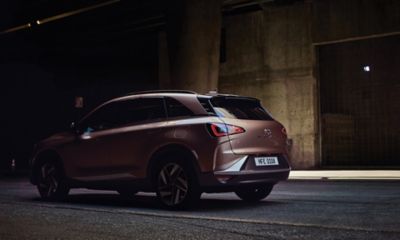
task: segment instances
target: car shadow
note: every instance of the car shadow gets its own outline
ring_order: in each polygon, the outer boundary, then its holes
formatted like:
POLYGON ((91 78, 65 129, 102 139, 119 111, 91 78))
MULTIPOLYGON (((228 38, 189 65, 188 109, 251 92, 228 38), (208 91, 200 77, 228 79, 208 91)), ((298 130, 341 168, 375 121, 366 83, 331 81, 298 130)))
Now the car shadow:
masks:
MULTIPOLYGON (((65 200, 56 202, 47 201, 47 203, 63 205, 64 204, 82 206, 94 206, 110 208, 132 208, 145 210, 149 209, 163 210, 167 209, 158 201, 157 196, 145 194, 146 195, 139 194, 129 198, 124 197, 116 193, 80 193, 76 194, 70 194, 65 200)), ((248 202, 238 199, 220 198, 222 197, 215 198, 209 197, 213 195, 207 195, 205 198, 203 195, 198 204, 191 208, 184 210, 187 211, 200 211, 198 212, 237 210, 244 210, 255 209, 264 206, 269 206, 286 204, 287 203, 276 201, 268 200, 268 198, 259 202, 248 202)), ((40 198, 36 198, 32 201, 43 202, 40 198)))

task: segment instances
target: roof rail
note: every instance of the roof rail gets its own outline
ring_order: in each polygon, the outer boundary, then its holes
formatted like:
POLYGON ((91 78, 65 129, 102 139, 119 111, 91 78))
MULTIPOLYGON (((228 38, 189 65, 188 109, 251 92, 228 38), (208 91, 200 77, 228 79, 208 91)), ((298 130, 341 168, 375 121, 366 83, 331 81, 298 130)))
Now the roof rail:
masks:
POLYGON ((124 96, 137 95, 142 94, 159 93, 180 93, 193 94, 197 94, 196 92, 187 90, 148 90, 146 91, 141 91, 128 93, 123 95, 124 96))

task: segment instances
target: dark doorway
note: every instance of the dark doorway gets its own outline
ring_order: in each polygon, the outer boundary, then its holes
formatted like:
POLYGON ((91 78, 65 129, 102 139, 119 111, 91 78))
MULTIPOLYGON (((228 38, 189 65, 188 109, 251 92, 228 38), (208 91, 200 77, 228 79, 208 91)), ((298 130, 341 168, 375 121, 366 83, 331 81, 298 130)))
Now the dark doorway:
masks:
POLYGON ((322 147, 322 165, 326 166, 393 167, 400 167, 400 41, 400 35, 326 45, 318 47, 320 74, 321 133, 322 147))

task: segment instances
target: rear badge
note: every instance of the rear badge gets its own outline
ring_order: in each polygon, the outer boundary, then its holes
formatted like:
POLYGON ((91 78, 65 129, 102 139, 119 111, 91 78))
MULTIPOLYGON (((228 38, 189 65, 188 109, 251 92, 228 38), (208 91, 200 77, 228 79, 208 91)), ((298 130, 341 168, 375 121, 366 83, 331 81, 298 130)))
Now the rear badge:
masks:
POLYGON ((267 128, 265 128, 264 131, 264 135, 263 136, 267 138, 272 138, 272 133, 271 129, 267 128))

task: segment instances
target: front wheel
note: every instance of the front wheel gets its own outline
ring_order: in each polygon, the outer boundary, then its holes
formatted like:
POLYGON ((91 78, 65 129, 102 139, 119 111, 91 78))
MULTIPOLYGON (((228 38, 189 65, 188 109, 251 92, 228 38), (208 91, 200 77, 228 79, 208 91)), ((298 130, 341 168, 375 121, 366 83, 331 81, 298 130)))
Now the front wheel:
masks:
POLYGON ((67 197, 69 191, 69 187, 65 184, 63 172, 61 166, 55 161, 44 161, 38 169, 37 174, 38 183, 37 186, 39 193, 42 199, 47 200, 61 200, 67 197))
POLYGON ((256 187, 251 187, 235 191, 235 194, 240 198, 245 201, 254 202, 259 201, 267 197, 271 192, 273 188, 273 184, 269 185, 256 187))
POLYGON ((174 160, 169 160, 160 164, 157 169, 155 179, 154 179, 157 196, 163 205, 171 209, 177 209, 186 208, 191 206, 199 200, 201 193, 198 189, 197 183, 194 172, 188 164, 182 161, 174 160))

